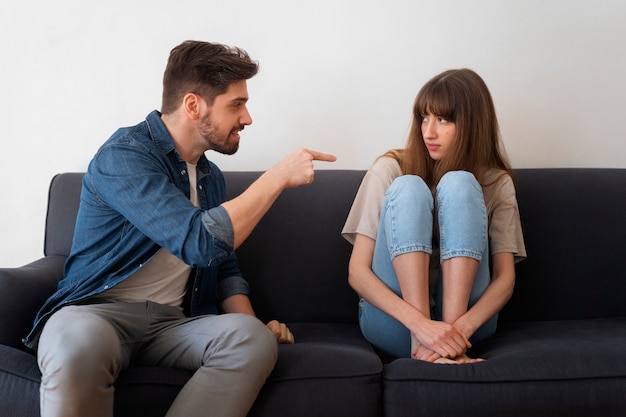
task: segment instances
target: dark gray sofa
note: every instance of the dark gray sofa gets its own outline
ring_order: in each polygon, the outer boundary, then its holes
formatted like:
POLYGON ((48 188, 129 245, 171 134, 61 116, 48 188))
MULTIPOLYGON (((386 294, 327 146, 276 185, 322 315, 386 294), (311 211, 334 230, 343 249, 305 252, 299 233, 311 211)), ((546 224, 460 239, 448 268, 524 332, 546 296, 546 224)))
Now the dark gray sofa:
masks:
MULTIPOLYGON (((252 409, 250 416, 326 417, 369 416, 626 416, 626 169, 577 169, 517 169, 518 197, 529 259, 517 265, 518 278, 514 295, 500 316, 498 333, 469 353, 488 360, 472 365, 440 365, 411 360, 380 357, 360 335, 357 322, 357 297, 347 284, 347 265, 351 248, 339 234, 364 172, 345 170, 318 171, 313 185, 285 191, 238 253, 241 268, 251 286, 251 297, 260 319, 276 318, 289 323, 297 342, 279 347, 279 361, 252 409)), ((29 329, 36 311, 56 286, 70 247, 82 173, 69 173, 53 177, 50 190, 43 258, 23 267, 0 269, 0 417, 32 417, 39 415, 38 392, 40 375, 34 355, 19 342, 29 329)), ((123 372, 116 386, 115 416, 161 416, 190 374, 177 369, 133 368, 123 372)), ((229 195, 237 195, 258 176, 258 172, 226 172, 229 195)))

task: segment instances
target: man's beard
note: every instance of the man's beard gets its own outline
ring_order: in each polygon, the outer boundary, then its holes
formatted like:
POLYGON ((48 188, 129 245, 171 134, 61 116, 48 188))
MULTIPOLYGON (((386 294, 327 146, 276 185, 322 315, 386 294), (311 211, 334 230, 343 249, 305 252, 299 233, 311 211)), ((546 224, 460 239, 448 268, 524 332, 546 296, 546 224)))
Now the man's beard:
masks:
POLYGON ((210 114, 207 114, 203 119, 199 125, 199 133, 206 141, 210 149, 223 154, 230 155, 236 153, 239 147, 239 142, 229 140, 231 134, 244 129, 244 126, 240 126, 231 130, 225 138, 212 123, 210 119, 210 114))

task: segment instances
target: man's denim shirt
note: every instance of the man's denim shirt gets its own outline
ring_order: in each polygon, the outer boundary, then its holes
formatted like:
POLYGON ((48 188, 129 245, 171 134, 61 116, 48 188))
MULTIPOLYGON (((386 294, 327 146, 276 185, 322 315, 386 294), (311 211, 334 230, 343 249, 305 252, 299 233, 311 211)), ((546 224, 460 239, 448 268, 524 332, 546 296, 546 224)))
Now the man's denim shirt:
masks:
POLYGON ((46 320, 61 307, 82 302, 118 284, 143 266, 163 247, 186 263, 196 268, 196 273, 188 288, 188 313, 194 315, 219 313, 216 303, 234 294, 248 294, 248 283, 242 278, 233 249, 234 234, 228 213, 220 205, 225 200, 225 183, 221 171, 203 155, 197 165, 197 188, 200 207, 194 207, 190 201, 189 182, 186 165, 175 148, 173 140, 162 121, 159 112, 153 110, 143 122, 133 127, 119 129, 99 150, 91 162, 84 177, 72 249, 65 265, 65 274, 56 291, 46 302, 36 317, 33 329, 24 341, 27 346, 36 348, 40 333, 46 320))

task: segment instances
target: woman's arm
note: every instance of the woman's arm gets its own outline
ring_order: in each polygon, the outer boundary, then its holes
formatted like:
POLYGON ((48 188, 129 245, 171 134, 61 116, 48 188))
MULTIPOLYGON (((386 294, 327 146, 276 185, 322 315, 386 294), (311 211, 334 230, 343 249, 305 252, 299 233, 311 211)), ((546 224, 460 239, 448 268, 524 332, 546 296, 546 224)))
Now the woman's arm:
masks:
POLYGON ((455 327, 469 338, 480 327, 500 311, 512 296, 514 287, 515 279, 514 256, 512 253, 498 253, 492 256, 492 268, 493 270, 491 283, 477 302, 463 315, 453 323, 455 327))
POLYGON ((407 297, 401 298, 385 285, 373 272, 371 268, 375 243, 373 239, 357 233, 349 265, 349 283, 360 296, 377 308, 383 311, 407 327, 411 333, 420 343, 443 357, 454 358, 462 354, 471 346, 466 337, 451 325, 443 322, 432 320, 408 301, 416 297, 407 297))

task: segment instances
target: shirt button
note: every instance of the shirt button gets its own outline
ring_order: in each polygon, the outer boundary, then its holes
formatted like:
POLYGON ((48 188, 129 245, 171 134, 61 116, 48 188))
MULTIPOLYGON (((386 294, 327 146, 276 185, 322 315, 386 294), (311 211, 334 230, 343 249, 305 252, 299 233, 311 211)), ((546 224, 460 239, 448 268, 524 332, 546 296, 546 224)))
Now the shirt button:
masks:
POLYGON ((186 170, 183 169, 181 172, 181 175, 186 175, 186 170))
POLYGON ((202 187, 204 186, 200 185, 197 187, 201 190, 204 188, 202 187))

